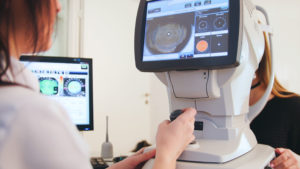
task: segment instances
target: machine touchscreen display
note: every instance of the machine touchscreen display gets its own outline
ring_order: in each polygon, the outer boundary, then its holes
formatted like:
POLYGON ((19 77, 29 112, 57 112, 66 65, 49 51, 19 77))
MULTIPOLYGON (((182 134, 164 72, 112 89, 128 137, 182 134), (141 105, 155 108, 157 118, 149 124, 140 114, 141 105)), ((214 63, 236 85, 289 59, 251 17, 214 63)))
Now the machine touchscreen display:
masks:
POLYGON ((145 62, 175 60, 184 60, 215 57, 223 57, 228 55, 229 13, 229 0, 162 0, 158 1, 152 1, 147 3, 146 20, 143 53, 142 61, 145 62))

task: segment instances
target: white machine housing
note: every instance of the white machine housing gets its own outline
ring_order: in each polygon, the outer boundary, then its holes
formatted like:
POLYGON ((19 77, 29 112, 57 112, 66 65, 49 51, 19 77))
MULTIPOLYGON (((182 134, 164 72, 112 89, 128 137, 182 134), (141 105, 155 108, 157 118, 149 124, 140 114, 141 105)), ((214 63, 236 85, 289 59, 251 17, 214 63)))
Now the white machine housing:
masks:
MULTIPOLYGON (((147 54, 143 53, 149 39, 153 38, 151 32, 148 34, 147 30, 151 30, 151 17, 147 18, 147 14, 163 10, 156 6, 149 5, 149 11, 147 11, 147 4, 155 4, 155 2, 160 2, 169 7, 168 1, 176 3, 187 2, 186 6, 191 8, 193 1, 177 0, 141 0, 137 17, 135 43, 136 65, 139 70, 147 72, 155 72, 160 81, 166 85, 169 99, 170 111, 192 107, 197 110, 195 129, 196 143, 188 146, 178 159, 176 169, 260 169, 264 169, 274 157, 274 149, 265 145, 259 145, 253 133, 250 128, 250 123, 260 112, 267 102, 273 86, 274 78, 273 63, 271 63, 271 77, 265 93, 259 101, 253 105, 249 107, 249 97, 253 78, 266 49, 272 48, 271 42, 268 35, 272 33, 269 24, 266 12, 260 7, 255 6, 250 0, 230 0, 229 24, 228 57, 223 57, 227 59, 220 62, 219 58, 197 58, 167 61, 158 59, 154 61, 143 60, 147 54), (270 41, 270 46, 266 46, 265 40, 270 41), (259 12, 263 13, 266 18, 261 18, 259 12), (233 62, 226 62, 235 57, 233 62), (235 15, 237 10, 240 15, 235 15), (264 31, 266 33, 266 40, 264 35, 264 31), (265 19, 267 24, 263 24, 265 19), (149 27, 146 28, 147 23, 149 27)), ((176 22, 171 15, 170 20, 156 20, 157 23, 166 23, 176 22)), ((142 169, 150 169, 153 165, 153 160, 149 160, 142 169)), ((203 4, 208 3, 213 3, 213 1, 205 0, 203 4)), ((153 36, 160 39, 160 34, 153 36)), ((148 151, 154 147, 150 147, 144 151, 148 151)), ((161 25, 157 24, 157 28, 161 25)))
POLYGON ((170 104, 170 111, 181 109, 188 107, 193 107, 197 109, 196 123, 203 125, 200 130, 195 129, 194 133, 197 141, 196 145, 190 146, 183 152, 179 159, 183 161, 217 163, 225 163, 241 156, 252 150, 257 144, 255 136, 249 126, 250 122, 257 116, 264 106, 271 91, 273 84, 272 79, 263 98, 255 105, 249 107, 249 98, 252 81, 265 50, 265 41, 263 33, 266 25, 262 25, 259 19, 258 12, 250 0, 240 0, 240 24, 238 55, 240 58, 240 65, 234 68, 211 70, 179 71, 172 71, 161 73, 156 73, 157 77, 167 86, 168 95, 170 104))

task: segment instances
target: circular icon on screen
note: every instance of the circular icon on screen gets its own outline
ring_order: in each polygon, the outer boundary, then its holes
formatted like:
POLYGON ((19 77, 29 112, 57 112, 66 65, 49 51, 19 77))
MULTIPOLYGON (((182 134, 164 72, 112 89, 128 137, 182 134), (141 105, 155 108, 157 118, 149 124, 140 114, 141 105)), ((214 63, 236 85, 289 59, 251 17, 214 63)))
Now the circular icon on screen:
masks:
POLYGON ((196 46, 196 49, 200 52, 202 53, 203 52, 207 51, 209 45, 207 41, 203 40, 202 40, 198 42, 196 46))
POLYGON ((202 20, 200 21, 198 27, 199 25, 199 29, 204 31, 208 29, 208 22, 206 20, 202 20))
POLYGON ((71 81, 68 85, 68 89, 70 93, 75 94, 79 94, 77 93, 81 92, 81 83, 78 81, 71 81))
POLYGON ((70 96, 74 97, 81 96, 85 96, 85 79, 69 78, 65 78, 64 81, 64 92, 65 96, 70 96))
POLYGON ((40 77, 39 79, 40 89, 40 93, 42 93, 42 94, 50 96, 51 95, 57 95, 58 93, 58 82, 55 78, 49 77, 40 77))
POLYGON ((210 20, 211 16, 205 16, 201 14, 203 13, 199 13, 196 19, 196 26, 195 24, 196 29, 196 33, 208 32, 211 31, 211 25, 210 20))
POLYGON ((221 30, 225 28, 227 24, 226 21, 224 17, 217 17, 214 21, 214 28, 217 30, 221 30))

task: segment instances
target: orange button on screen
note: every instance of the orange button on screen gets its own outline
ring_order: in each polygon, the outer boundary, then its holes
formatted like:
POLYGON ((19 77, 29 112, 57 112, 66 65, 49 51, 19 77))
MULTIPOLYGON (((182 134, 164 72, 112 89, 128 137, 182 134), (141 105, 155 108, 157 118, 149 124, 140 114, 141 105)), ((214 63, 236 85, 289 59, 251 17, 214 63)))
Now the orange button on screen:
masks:
POLYGON ((208 42, 204 40, 202 40, 198 42, 196 47, 199 52, 205 52, 208 48, 208 42))

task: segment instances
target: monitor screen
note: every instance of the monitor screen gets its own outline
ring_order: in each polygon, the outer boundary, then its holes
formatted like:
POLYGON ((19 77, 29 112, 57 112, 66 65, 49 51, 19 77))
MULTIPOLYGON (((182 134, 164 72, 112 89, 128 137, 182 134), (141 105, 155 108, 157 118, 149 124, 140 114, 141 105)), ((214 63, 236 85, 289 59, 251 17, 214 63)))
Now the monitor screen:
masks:
POLYGON ((51 57, 26 56, 22 56, 21 61, 27 69, 31 70, 33 74, 35 74, 39 82, 40 88, 40 92, 44 95, 59 102, 65 109, 73 122, 79 130, 93 130, 93 104, 92 63, 92 59, 82 58, 51 57))
POLYGON ((144 62, 151 61, 176 60, 183 59, 190 59, 208 57, 220 57, 228 55, 228 48, 227 44, 228 38, 228 22, 229 0, 201 0, 186 0, 168 1, 159 1, 149 2, 147 6, 146 23, 143 60, 144 62))
POLYGON ((222 0, 157 0, 147 1, 141 0, 136 26, 136 57, 137 67, 143 71, 156 71, 188 69, 215 68, 228 67, 237 65, 237 57, 236 57, 239 32, 239 10, 240 6, 238 1, 222 0))

